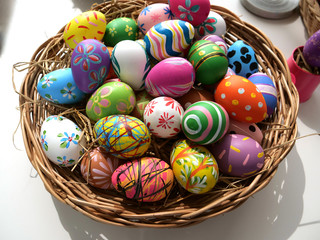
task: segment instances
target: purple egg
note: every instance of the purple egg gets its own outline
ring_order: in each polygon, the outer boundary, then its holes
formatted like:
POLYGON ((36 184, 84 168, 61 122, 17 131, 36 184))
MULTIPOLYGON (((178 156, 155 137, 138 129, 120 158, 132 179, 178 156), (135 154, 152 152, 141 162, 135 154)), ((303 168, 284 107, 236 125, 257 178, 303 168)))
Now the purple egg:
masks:
POLYGON ((212 35, 207 35, 201 38, 201 40, 205 40, 210 41, 216 44, 227 54, 228 48, 226 43, 223 38, 219 37, 221 36, 210 34, 212 35))
POLYGON ((261 146, 258 142, 247 136, 242 135, 238 134, 226 134, 220 141, 212 145, 212 152, 218 163, 219 168, 221 172, 227 175, 237 177, 246 177, 251 176, 257 172, 263 167, 265 156, 263 150, 261 146))
POLYGON ((303 55, 307 63, 311 66, 316 67, 320 67, 320 30, 319 30, 313 34, 307 41, 303 49, 303 55))
POLYGON ((81 41, 79 44, 78 43, 71 56, 71 67, 74 80, 76 84, 80 90, 86 93, 93 93, 98 87, 102 85, 109 72, 110 66, 110 57, 109 52, 107 48, 104 44, 97 40, 93 39, 88 39, 81 41))

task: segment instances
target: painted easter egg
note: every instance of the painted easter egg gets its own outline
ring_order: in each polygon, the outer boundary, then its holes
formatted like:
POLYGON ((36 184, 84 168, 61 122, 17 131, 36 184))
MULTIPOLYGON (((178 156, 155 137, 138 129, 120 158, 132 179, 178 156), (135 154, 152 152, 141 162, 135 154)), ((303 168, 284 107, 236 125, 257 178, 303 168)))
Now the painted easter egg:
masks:
POLYGON ((223 19, 221 15, 211 10, 207 18, 201 23, 197 26, 195 28, 195 38, 198 40, 202 38, 204 36, 212 34, 220 36, 223 36, 226 32, 226 23, 224 19, 223 19))
POLYGON ((135 106, 136 102, 135 96, 134 92, 130 86, 122 82, 108 82, 103 85, 96 90, 91 96, 88 101, 86 107, 86 114, 91 120, 96 121, 107 116, 117 114, 130 114, 133 110, 135 106))
POLYGON ((44 152, 48 159, 52 162, 60 166, 65 167, 73 166, 77 162, 84 152, 84 147, 86 146, 86 142, 84 137, 81 138, 82 130, 72 121, 65 117, 56 115, 53 115, 46 118, 43 122, 41 126, 41 145, 44 152))
POLYGON ((246 177, 251 176, 259 171, 263 166, 265 157, 264 152, 262 148, 258 142, 247 136, 242 135, 238 134, 226 134, 222 140, 216 143, 212 147, 212 152, 216 159, 220 170, 224 174, 236 177, 246 177))
POLYGON ((137 19, 138 24, 140 31, 144 34, 152 27, 157 24, 167 20, 172 20, 174 16, 173 15, 168 4, 164 3, 155 3, 147 6, 141 11, 137 19))
POLYGON ((93 39, 86 39, 78 44, 72 53, 71 58, 71 68, 73 77, 76 84, 80 90, 86 93, 91 93, 95 91, 99 86, 101 86, 104 80, 107 76, 109 71, 110 63, 110 58, 109 53, 107 48, 104 44, 97 40, 93 39))
POLYGON ((99 145, 105 148, 107 152, 116 157, 123 159, 137 157, 139 157, 145 153, 148 149, 150 145, 151 141, 151 137, 148 129, 144 123, 140 120, 134 117, 127 115, 111 115, 97 121, 94 126, 94 135, 97 140, 99 145))
POLYGON ((169 165, 164 161, 157 158, 151 157, 145 157, 133 160, 119 166, 115 171, 112 176, 112 183, 115 189, 120 192, 124 194, 127 198, 139 201, 140 202, 154 202, 158 201, 167 197, 173 185, 174 179, 173 173, 169 165))
POLYGON ((170 8, 172 12, 175 16, 181 20, 183 20, 189 22, 194 26, 198 26, 200 24, 204 21, 205 21, 209 14, 210 10, 210 1, 208 0, 170 0, 169 3, 170 8))
POLYGON ((190 62, 183 58, 179 57, 170 57, 172 58, 165 59, 161 61, 153 67, 147 76, 145 83, 145 89, 151 96, 155 97, 162 96, 174 97, 179 97, 187 93, 192 87, 194 83, 195 79, 195 72, 193 67, 190 62))
POLYGON ((50 72, 44 76, 40 79, 37 85, 37 90, 41 97, 51 102, 59 104, 73 104, 81 102, 85 98, 86 94, 80 90, 77 86, 73 77, 71 68, 67 68, 63 69, 60 69, 50 72))
POLYGON ((144 89, 145 83, 145 79, 150 70, 150 61, 148 56, 144 48, 138 43, 134 41, 130 40, 126 40, 120 42, 114 47, 111 58, 113 68, 116 74, 120 80, 126 83, 130 86, 135 90, 140 90, 144 89))
POLYGON ((162 138, 168 138, 177 135, 181 130, 181 122, 184 111, 181 105, 174 99, 170 97, 157 97, 149 102, 145 108, 144 115, 144 121, 147 126, 152 134, 157 137, 162 138))
POLYGON ((229 121, 229 127, 227 133, 232 134, 238 134, 247 136, 253 139, 259 143, 260 145, 263 139, 263 134, 259 127, 254 123, 240 122, 230 118, 229 121))
POLYGON ((139 43, 146 51, 146 42, 145 44, 144 39, 137 39, 139 40, 135 40, 135 42, 139 43))
POLYGON ((160 61, 166 58, 172 57, 179 56, 188 48, 192 41, 194 36, 194 27, 189 23, 184 21, 178 20, 169 20, 160 23, 156 25, 149 29, 144 38, 146 45, 146 49, 147 53, 157 60, 160 61))
POLYGON ((228 67, 228 60, 223 50, 216 44, 206 40, 200 40, 195 42, 190 49, 188 56, 188 59, 191 63, 195 69, 196 73, 196 80, 201 83, 206 84, 213 84, 221 80, 225 75, 227 71, 228 67))
POLYGON ((181 97, 175 99, 183 106, 184 110, 186 109, 192 104, 199 101, 214 101, 214 96, 211 92, 204 89, 192 87, 190 91, 181 97))
POLYGON ((226 55, 228 51, 228 47, 224 39, 217 35, 214 35, 210 34, 212 35, 205 35, 205 36, 201 38, 201 40, 205 40, 210 41, 218 45, 225 53, 226 55))
POLYGON ((219 171, 217 163, 214 157, 209 150, 205 147, 197 144, 188 140, 179 140, 173 145, 173 149, 170 156, 170 161, 173 172, 176 179, 181 186, 188 191, 192 193, 198 194, 205 193, 211 190, 216 184, 218 180, 219 175, 219 171))
POLYGON ((134 109, 133 110, 130 115, 131 115, 141 120, 143 120, 144 111, 146 106, 153 98, 152 96, 147 93, 148 92, 144 90, 136 93, 136 105, 134 109))
POLYGON ((102 189, 112 189, 113 187, 111 180, 111 177, 113 173, 118 166, 119 160, 107 153, 105 149, 101 147, 98 147, 93 149, 86 152, 81 161, 81 165, 80 167, 81 173, 85 181, 89 183, 92 186, 102 189))
POLYGON ((224 136, 228 129, 229 125, 229 117, 227 113, 222 106, 214 102, 208 101, 200 101, 195 103, 194 103, 187 108, 183 116, 181 125, 183 132, 188 139, 199 144, 204 145, 210 144, 217 141, 224 136))
POLYGON ((229 66, 236 74, 247 78, 252 74, 258 72, 258 63, 255 56, 255 53, 252 47, 250 46, 242 40, 238 40, 235 42, 229 47, 227 55, 229 62, 229 66))
POLYGON ((272 80, 267 74, 258 72, 251 75, 248 79, 249 80, 255 84, 261 92, 266 102, 267 106, 267 112, 268 116, 272 115, 277 105, 277 90, 272 80))
POLYGON ((215 93, 215 101, 224 107, 228 113, 230 118, 243 122, 255 123, 259 122, 263 120, 267 117, 267 106, 263 96, 257 86, 247 79, 241 76, 235 75, 231 75, 221 80, 217 86, 215 93))
POLYGON ((110 46, 113 47, 118 43, 121 41, 126 40, 136 40, 138 36, 139 29, 137 24, 136 21, 130 18, 125 17, 121 17, 113 20, 106 25, 105 36, 104 34, 103 41, 106 46, 110 46))
POLYGON ((109 47, 107 46, 108 51, 109 53, 110 59, 110 63, 109 72, 106 78, 107 79, 112 79, 117 78, 117 76, 113 69, 111 62, 111 57, 113 49, 113 47, 109 47))
POLYGON ((314 33, 311 36, 306 42, 303 48, 302 52, 306 62, 311 66, 316 67, 320 67, 320 30, 319 30, 314 33))
POLYGON ((63 34, 63 38, 66 44, 69 48, 73 50, 76 46, 79 43, 85 39, 91 39, 102 40, 106 30, 106 19, 104 14, 98 11, 88 11, 83 13, 82 13, 77 16, 70 21, 65 27, 63 34))

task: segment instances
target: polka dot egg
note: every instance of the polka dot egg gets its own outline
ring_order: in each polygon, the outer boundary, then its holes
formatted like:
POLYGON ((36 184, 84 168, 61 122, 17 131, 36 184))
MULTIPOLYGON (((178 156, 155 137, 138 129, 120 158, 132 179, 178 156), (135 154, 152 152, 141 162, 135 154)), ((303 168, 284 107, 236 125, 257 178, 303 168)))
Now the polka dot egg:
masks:
POLYGON ((236 75, 231 75, 221 80, 217 86, 214 97, 215 97, 215 101, 224 107, 228 113, 230 118, 243 122, 257 123, 265 119, 267 115, 267 106, 263 96, 257 86, 247 79, 243 77, 236 75))

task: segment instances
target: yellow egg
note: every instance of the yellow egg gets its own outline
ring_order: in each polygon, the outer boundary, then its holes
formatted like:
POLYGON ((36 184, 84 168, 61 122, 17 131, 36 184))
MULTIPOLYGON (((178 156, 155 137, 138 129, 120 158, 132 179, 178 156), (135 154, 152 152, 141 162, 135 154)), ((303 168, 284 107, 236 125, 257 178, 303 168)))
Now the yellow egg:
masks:
POLYGON ((192 193, 201 194, 210 191, 216 184, 218 180, 219 174, 218 166, 216 161, 214 157, 209 150, 205 147, 194 143, 188 140, 179 140, 174 144, 172 152, 171 151, 170 161, 173 172, 176 179, 183 188, 192 193))
POLYGON ((98 11, 88 11, 78 15, 69 22, 64 29, 63 38, 67 46, 73 50, 77 44, 86 39, 91 39, 102 40, 105 33, 106 27, 106 19, 104 14, 98 11))

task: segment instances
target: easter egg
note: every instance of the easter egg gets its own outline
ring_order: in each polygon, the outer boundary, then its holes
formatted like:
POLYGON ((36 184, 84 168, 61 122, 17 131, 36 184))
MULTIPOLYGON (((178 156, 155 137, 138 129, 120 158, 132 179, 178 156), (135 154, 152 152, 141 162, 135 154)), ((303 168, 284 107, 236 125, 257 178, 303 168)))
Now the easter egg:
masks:
POLYGON ((311 36, 306 42, 303 48, 303 56, 308 64, 313 67, 320 67, 320 30, 319 30, 314 33, 311 36))
POLYGON ((247 78, 252 74, 258 72, 258 63, 255 56, 255 53, 252 47, 250 46, 242 40, 238 40, 235 42, 229 47, 227 55, 229 62, 229 66, 236 74, 247 78))
POLYGON ((139 29, 137 24, 136 21, 130 18, 125 17, 122 17, 114 19, 106 25, 106 27, 105 34, 103 38, 103 42, 108 46, 114 47, 115 45, 121 41, 126 40, 136 40, 138 36, 138 33, 139 29))
POLYGON ((73 104, 81 102, 85 98, 86 94, 80 90, 77 86, 73 77, 71 68, 67 68, 63 69, 58 69, 48 73, 41 78, 37 84, 37 90, 40 96, 49 101, 54 103, 61 104, 73 104))
POLYGON ((130 40, 126 40, 120 42, 114 47, 111 58, 113 68, 116 74, 120 80, 126 83, 130 86, 135 90, 140 90, 144 89, 145 83, 145 79, 150 70, 150 63, 149 58, 144 48, 138 43, 134 41, 130 40))
POLYGON ((218 45, 225 53, 226 54, 227 54, 228 48, 228 47, 225 41, 224 40, 224 39, 217 35, 212 35, 213 34, 209 35, 205 35, 205 36, 201 38, 201 40, 205 40, 210 41, 218 45))
POLYGON ((225 21, 220 14, 217 13, 211 10, 207 18, 199 25, 195 27, 195 38, 198 40, 207 35, 214 34, 219 36, 223 36, 226 32, 226 25, 225 21))
POLYGON ((92 186, 102 189, 112 189, 113 187, 111 180, 111 177, 116 168, 118 167, 119 161, 118 159, 108 154, 105 149, 101 147, 97 147, 85 153, 81 161, 81 165, 80 167, 81 173, 85 181, 86 181, 92 186))
POLYGON ((88 39, 82 41, 77 45, 72 53, 71 58, 71 68, 73 77, 76 84, 80 90, 86 93, 91 93, 95 91, 99 86, 101 86, 104 80, 107 76, 109 71, 110 63, 110 58, 108 50, 106 46, 99 41, 94 39, 88 39))
POLYGON ((144 123, 140 120, 134 117, 127 115, 112 115, 103 118, 96 122, 94 126, 94 135, 99 145, 105 148, 108 153, 118 158, 124 159, 142 156, 148 149, 150 145, 151 141, 151 137, 148 129, 144 123))
POLYGON ((172 20, 174 16, 173 15, 168 4, 164 3, 155 3, 147 6, 141 11, 137 19, 138 24, 140 31, 144 34, 152 27, 157 24, 167 20, 172 20))
POLYGON ((163 60, 154 66, 148 74, 145 83, 145 89, 151 96, 155 97, 162 96, 174 97, 179 97, 187 93, 192 87, 194 83, 195 79, 195 72, 193 67, 190 62, 183 58, 179 57, 171 57, 163 60))
POLYGON ((158 201, 167 197, 173 185, 174 179, 173 173, 168 164, 164 161, 157 158, 151 157, 145 157, 133 160, 119 166, 115 171, 112 176, 112 183, 115 189, 120 192, 124 194, 127 198, 139 201, 140 202, 154 202, 158 201))
POLYGON ((96 121, 102 118, 110 115, 119 114, 130 114, 134 108, 136 103, 135 94, 130 86, 122 82, 108 82, 103 85, 96 90, 91 96, 88 101, 86 107, 86 114, 91 120, 96 121))
POLYGON ((139 43, 146 51, 146 42, 145 44, 144 39, 137 39, 139 40, 135 40, 135 42, 139 43))
POLYGON ((217 163, 214 157, 209 150, 205 147, 189 141, 187 140, 179 140, 173 145, 173 149, 170 156, 170 163, 175 177, 178 182, 183 188, 192 193, 199 194, 205 193, 211 190, 216 184, 218 180, 219 175, 219 171, 217 163))
POLYGON ((84 152, 84 147, 86 146, 86 142, 84 137, 81 138, 82 130, 72 121, 65 117, 56 115, 53 115, 46 118, 43 122, 41 126, 40 136, 41 140, 41 145, 44 152, 48 159, 55 164, 63 167, 67 167, 72 166, 77 162, 84 152))
POLYGON ((134 109, 133 110, 130 115, 131 115, 141 120, 143 120, 144 110, 146 106, 153 98, 153 97, 148 94, 144 89, 143 91, 136 92, 136 105, 134 109))
POLYGON ((208 0, 170 0, 169 3, 170 8, 172 12, 175 16, 181 20, 183 20, 189 22, 194 26, 196 26, 200 24, 208 17, 210 10, 210 1, 208 0))
POLYGON ((190 105, 199 101, 214 101, 214 96, 211 92, 204 89, 193 87, 195 88, 191 88, 191 90, 187 93, 181 97, 175 99, 183 106, 184 110, 188 108, 190 105))
POLYGON ((227 133, 232 134, 238 134, 247 136, 253 139, 259 143, 260 145, 263 139, 263 134, 259 127, 254 123, 241 122, 234 120, 231 117, 229 120, 229 127, 227 133))
POLYGON ((187 58, 191 63, 195 69, 196 73, 196 80, 201 83, 206 84, 213 84, 221 80, 225 75, 227 71, 228 67, 228 60, 223 50, 216 44, 206 40, 200 40, 195 42, 190 49, 189 53, 187 58))
POLYGON ((66 44, 69 48, 73 50, 76 46, 79 43, 85 39, 91 39, 102 40, 105 33, 106 27, 106 19, 104 14, 98 11, 88 11, 80 14, 71 20, 65 27, 63 34, 63 38, 66 44))
POLYGON ((243 77, 236 75, 232 75, 227 77, 220 81, 217 87, 214 95, 215 101, 224 107, 228 113, 230 118, 243 122, 256 123, 261 121, 265 119, 267 115, 267 106, 263 96, 257 86, 247 79, 243 77))
POLYGON ((168 138, 177 135, 181 130, 181 122, 184 111, 181 105, 174 99, 170 97, 157 97, 149 102, 145 107, 144 116, 144 121, 147 126, 152 134, 157 137, 162 138, 168 138))
POLYGON ((184 21, 178 20, 170 20, 162 22, 149 29, 144 38, 146 45, 146 49, 147 53, 157 60, 160 61, 166 58, 179 56, 188 48, 192 41, 194 36, 194 27, 189 23, 184 21))
POLYGON ((113 47, 107 47, 109 53, 110 59, 110 63, 109 72, 106 78, 107 79, 112 79, 117 78, 117 76, 113 69, 111 61, 111 57, 113 49, 113 47))
POLYGON ((272 80, 267 74, 258 72, 251 75, 248 79, 249 80, 256 85, 259 90, 260 90, 266 102, 267 106, 267 112, 268 116, 272 115, 277 105, 277 90, 272 80))
POLYGON ((229 125, 229 117, 227 113, 222 106, 214 102, 208 101, 201 101, 194 103, 187 108, 183 116, 181 125, 184 133, 187 138, 192 141, 202 145, 210 144, 217 141, 227 132, 229 125))
POLYGON ((216 159, 218 163, 219 168, 222 173, 230 176, 239 177, 246 177, 251 176, 259 171, 263 166, 265 157, 264 152, 262 148, 258 142, 247 136, 242 135, 238 134, 226 134, 222 140, 216 143, 212 147, 212 152, 216 159))

